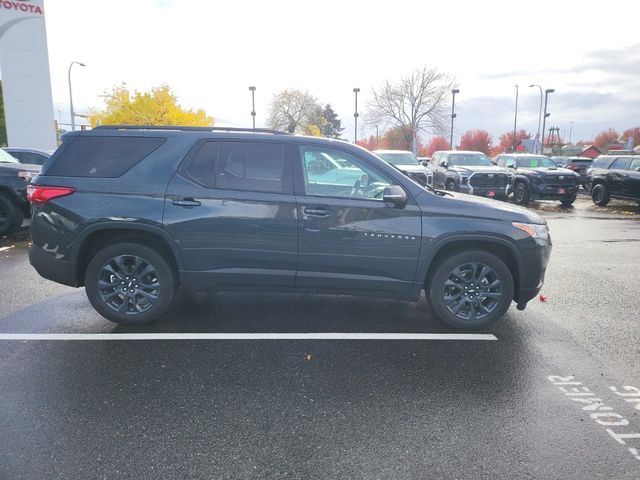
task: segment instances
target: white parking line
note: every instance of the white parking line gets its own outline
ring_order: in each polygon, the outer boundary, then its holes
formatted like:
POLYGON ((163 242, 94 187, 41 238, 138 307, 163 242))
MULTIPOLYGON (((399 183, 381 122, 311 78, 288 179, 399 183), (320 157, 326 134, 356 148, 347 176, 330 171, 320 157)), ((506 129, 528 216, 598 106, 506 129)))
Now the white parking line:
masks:
POLYGON ((434 340, 445 341, 494 341, 498 339, 492 334, 459 334, 437 333, 132 333, 60 334, 49 333, 41 334, 10 333, 0 334, 0 340, 17 341, 101 341, 114 340, 118 341, 133 340, 409 340, 430 341, 434 340))

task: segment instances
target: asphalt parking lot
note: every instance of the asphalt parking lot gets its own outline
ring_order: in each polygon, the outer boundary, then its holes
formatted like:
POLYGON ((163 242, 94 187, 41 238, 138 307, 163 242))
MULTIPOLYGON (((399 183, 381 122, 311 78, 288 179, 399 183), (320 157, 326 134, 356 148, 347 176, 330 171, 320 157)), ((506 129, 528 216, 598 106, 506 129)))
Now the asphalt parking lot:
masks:
POLYGON ((533 300, 524 312, 511 307, 504 319, 490 329, 467 339, 395 339, 387 334, 459 333, 439 323, 423 299, 417 304, 371 298, 259 294, 217 294, 196 305, 179 305, 159 323, 137 328, 117 327, 98 316, 82 291, 42 280, 27 263, 28 231, 0 243, 0 479, 74 478, 278 478, 393 479, 433 478, 636 479, 640 477, 640 309, 640 210, 633 204, 614 202, 607 208, 596 208, 584 197, 571 208, 562 208, 555 202, 538 202, 531 206, 548 218, 554 248, 541 299, 533 300), (86 340, 57 340, 67 334, 141 334, 289 333, 342 333, 344 338, 292 339, 213 339, 154 337, 143 341, 77 336, 86 340), (380 334, 375 340, 347 337, 364 333, 380 334))

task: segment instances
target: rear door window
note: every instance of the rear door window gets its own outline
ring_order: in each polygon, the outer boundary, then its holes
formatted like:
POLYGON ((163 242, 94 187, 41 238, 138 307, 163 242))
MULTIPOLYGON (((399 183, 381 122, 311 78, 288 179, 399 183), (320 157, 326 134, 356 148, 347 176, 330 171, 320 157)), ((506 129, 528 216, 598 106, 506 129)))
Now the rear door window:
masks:
POLYGON ((282 143, 260 142, 238 142, 222 141, 219 146, 215 177, 216 188, 226 189, 278 193, 284 193, 285 178, 293 175, 285 173, 284 148, 282 143))
POLYGON ((74 139, 57 156, 44 173, 51 176, 108 178, 119 177, 145 158, 163 144, 167 140, 161 137, 95 136, 79 136, 74 139))

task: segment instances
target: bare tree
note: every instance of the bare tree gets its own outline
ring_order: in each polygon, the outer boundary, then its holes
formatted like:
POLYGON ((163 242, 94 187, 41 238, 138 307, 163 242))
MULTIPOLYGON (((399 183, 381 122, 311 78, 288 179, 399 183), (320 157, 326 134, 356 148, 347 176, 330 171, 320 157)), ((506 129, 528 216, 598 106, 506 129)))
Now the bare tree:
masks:
POLYGON ((269 115, 267 123, 270 128, 287 131, 292 134, 297 130, 302 130, 306 124, 311 123, 314 116, 321 107, 319 105, 316 99, 309 93, 294 89, 285 89, 274 95, 269 110, 269 115))
POLYGON ((438 135, 446 134, 448 119, 448 97, 450 92, 455 85, 455 79, 435 69, 428 69, 426 67, 421 70, 416 70, 409 76, 402 78, 398 84, 392 84, 387 81, 379 90, 373 89, 373 99, 368 105, 367 122, 372 125, 395 127, 400 127, 410 132, 422 132, 438 135))

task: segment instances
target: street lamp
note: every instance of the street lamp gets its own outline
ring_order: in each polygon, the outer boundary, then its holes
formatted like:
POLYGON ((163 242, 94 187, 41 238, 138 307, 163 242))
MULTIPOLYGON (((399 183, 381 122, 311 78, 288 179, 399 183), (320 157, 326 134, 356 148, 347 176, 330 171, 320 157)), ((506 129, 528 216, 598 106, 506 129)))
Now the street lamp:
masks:
POLYGON ((515 86, 516 90, 515 107, 514 125, 513 146, 513 151, 515 154, 516 148, 516 137, 517 121, 518 101, 518 99, 519 87, 517 83, 515 86))
POLYGON ((70 104, 71 126, 71 130, 75 132, 75 114, 73 104, 72 94, 71 79, 71 71, 73 64, 77 64, 83 67, 87 66, 80 62, 74 61, 69 65, 68 76, 69 90, 70 104))
POLYGON ((544 151, 544 138, 546 122, 546 118, 551 115, 547 112, 547 110, 548 94, 553 93, 556 91, 553 89, 546 89, 545 92, 544 111, 543 122, 541 138, 541 153, 545 152, 544 151))
POLYGON ((454 89, 451 91, 452 95, 452 107, 451 120, 450 141, 450 148, 453 149, 453 132, 454 118, 456 118, 455 109, 455 95, 459 93, 459 89, 454 89))
POLYGON ((355 102, 354 123, 354 143, 358 142, 357 141, 357 122, 359 114, 358 113, 358 104, 357 100, 358 96, 358 92, 360 92, 360 88, 353 88, 353 91, 355 95, 355 102))
MULTIPOLYGON (((540 127, 542 111, 542 99, 543 95, 542 88, 539 84, 532 84, 528 86, 531 87, 538 87, 540 91, 540 97, 539 112, 538 125, 536 137, 536 141, 540 139, 540 127)), ((538 153, 540 152, 536 152, 534 153, 538 153)))
POLYGON ((256 114, 255 109, 255 95, 256 87, 254 86, 249 86, 249 90, 251 91, 252 101, 252 112, 251 110, 253 128, 255 131, 255 118, 256 114))

